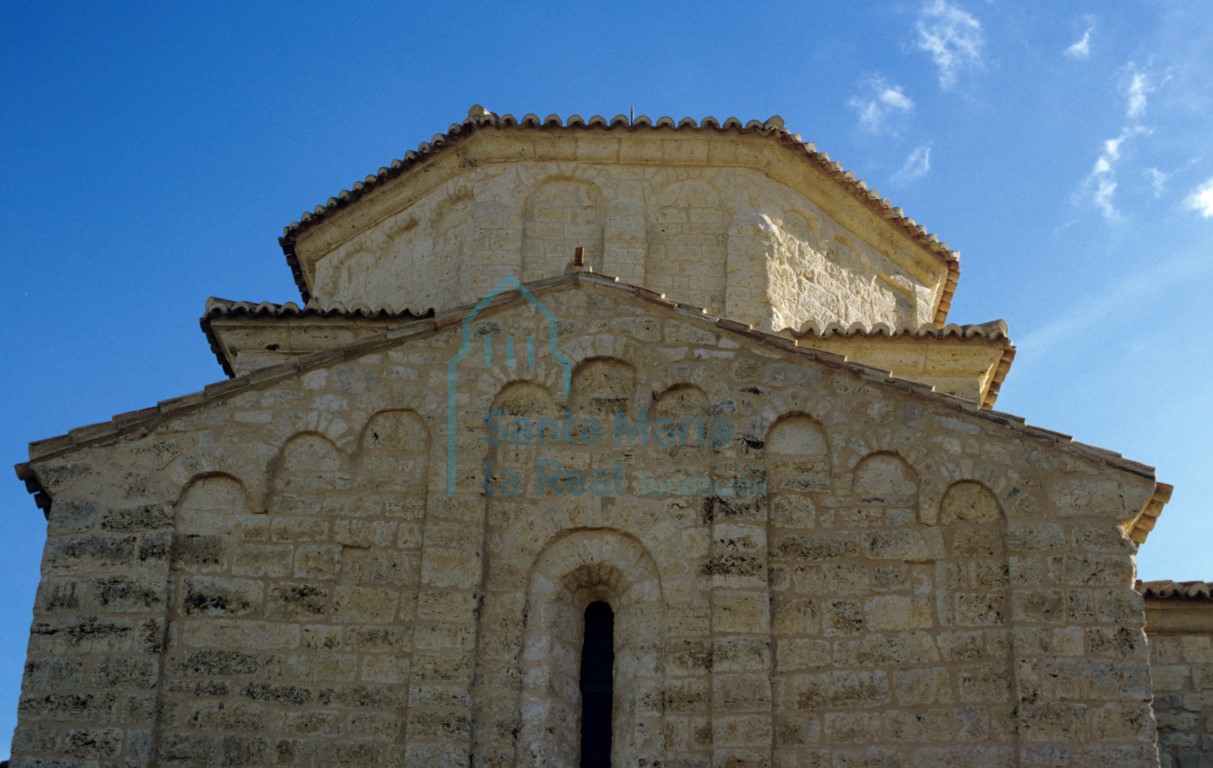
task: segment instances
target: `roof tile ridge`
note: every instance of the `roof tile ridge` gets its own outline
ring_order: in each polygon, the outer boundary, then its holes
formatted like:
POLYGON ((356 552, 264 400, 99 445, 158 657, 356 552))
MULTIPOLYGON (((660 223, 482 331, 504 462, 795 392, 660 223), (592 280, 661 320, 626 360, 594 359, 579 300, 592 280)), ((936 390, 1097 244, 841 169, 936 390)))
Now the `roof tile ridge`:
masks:
POLYGON ((1200 599, 1213 599, 1213 582, 1205 581, 1176 581, 1167 579, 1147 581, 1137 580, 1135 584, 1135 589, 1146 597, 1151 597, 1163 599, 1173 598, 1200 599))
POLYGON ((230 308, 238 304, 239 302, 232 300, 214 296, 208 296, 205 301, 203 317, 207 317, 216 314, 223 314, 230 310, 230 308))

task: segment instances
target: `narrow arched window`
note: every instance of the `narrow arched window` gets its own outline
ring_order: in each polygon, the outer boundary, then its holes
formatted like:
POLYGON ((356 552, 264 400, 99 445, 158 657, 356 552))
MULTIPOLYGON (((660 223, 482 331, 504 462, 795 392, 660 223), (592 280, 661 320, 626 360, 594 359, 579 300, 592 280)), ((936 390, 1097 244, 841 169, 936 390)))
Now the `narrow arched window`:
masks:
POLYGON ((613 611, 605 601, 595 601, 586 608, 581 664, 580 688, 582 700, 581 725, 581 768, 609 768, 611 763, 612 709, 614 648, 613 635, 613 611))

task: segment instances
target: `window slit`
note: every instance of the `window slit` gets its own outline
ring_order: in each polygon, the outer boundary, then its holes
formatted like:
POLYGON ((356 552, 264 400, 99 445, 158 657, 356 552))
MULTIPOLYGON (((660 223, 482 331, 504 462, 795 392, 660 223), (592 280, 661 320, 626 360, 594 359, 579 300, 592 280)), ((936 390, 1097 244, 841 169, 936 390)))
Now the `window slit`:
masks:
POLYGON ((581 722, 581 768, 609 768, 611 751, 614 644, 613 639, 613 611, 606 602, 597 601, 590 604, 585 611, 584 639, 582 648, 580 686, 582 703, 581 722))

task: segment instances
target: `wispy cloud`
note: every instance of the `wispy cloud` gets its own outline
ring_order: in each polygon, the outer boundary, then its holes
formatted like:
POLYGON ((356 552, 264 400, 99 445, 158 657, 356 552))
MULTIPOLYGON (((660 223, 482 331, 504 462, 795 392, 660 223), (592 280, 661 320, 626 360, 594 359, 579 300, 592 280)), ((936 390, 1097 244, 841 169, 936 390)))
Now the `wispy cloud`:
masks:
POLYGON ((1193 190, 1185 200, 1185 203, 1187 207, 1197 212, 1204 218, 1213 218, 1213 178, 1210 178, 1193 190))
POLYGON ((900 85, 892 84, 880 76, 874 76, 865 81, 864 94, 853 96, 847 104, 858 112, 860 128, 873 133, 889 132, 895 129, 891 121, 898 116, 910 112, 915 104, 904 92, 900 85))
POLYGON ((1128 67, 1128 79, 1126 85, 1126 114, 1128 118, 1133 119, 1139 118, 1146 110, 1148 94, 1152 92, 1153 88, 1150 84, 1145 73, 1137 69, 1131 62, 1128 67))
POLYGON ((1064 55, 1072 59, 1079 60, 1086 60, 1090 55, 1090 50, 1091 37, 1093 30, 1093 24, 1089 23, 1080 39, 1073 43, 1064 50, 1064 55))
POLYGON ((1046 359, 1045 352, 1056 344, 1082 337, 1090 328, 1119 317, 1124 318, 1125 307, 1137 306, 1171 286, 1208 272, 1213 266, 1202 254, 1182 252, 1163 262, 1152 262, 1146 267, 1117 281, 1093 287, 1069 306, 1067 310, 1044 325, 1019 338, 1017 344, 1022 356, 1016 359, 1017 366, 1030 363, 1033 358, 1039 360, 1046 359))
POLYGON ((1171 79, 1172 74, 1169 70, 1160 74, 1141 69, 1134 62, 1130 62, 1125 66, 1122 83, 1124 89, 1126 104, 1126 116, 1130 119, 1137 119, 1143 116, 1147 108, 1149 96, 1171 79))
POLYGON ((900 185, 911 182, 926 175, 930 170, 930 159, 931 149, 930 145, 923 145, 914 149, 907 157, 902 167, 893 177, 893 182, 900 185))
POLYGON ((1117 181, 1116 170, 1121 157, 1121 148, 1125 141, 1138 135, 1149 133, 1147 129, 1136 126, 1122 130, 1119 136, 1105 140, 1100 154, 1084 182, 1083 187, 1089 195, 1091 201, 1109 221, 1120 220, 1120 214, 1114 203, 1117 181))
POLYGON ((954 86, 961 71, 969 67, 981 67, 983 63, 982 52, 984 36, 981 24, 974 16, 945 0, 934 0, 922 7, 914 27, 917 34, 916 47, 931 56, 939 71, 939 83, 941 88, 948 90, 954 86))
POLYGON ((1155 167, 1146 168, 1146 174, 1148 175, 1155 198, 1161 197, 1164 191, 1169 174, 1155 167))

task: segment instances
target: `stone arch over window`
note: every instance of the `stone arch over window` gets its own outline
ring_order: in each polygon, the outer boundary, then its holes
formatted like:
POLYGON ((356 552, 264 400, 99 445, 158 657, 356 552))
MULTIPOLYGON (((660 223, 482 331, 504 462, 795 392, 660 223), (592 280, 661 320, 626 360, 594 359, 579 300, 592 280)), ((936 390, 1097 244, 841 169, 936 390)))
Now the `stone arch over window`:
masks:
POLYGON ((606 220, 606 209, 601 190, 591 182, 565 178, 555 178, 540 183, 529 194, 524 205, 521 280, 527 281, 560 275, 571 260, 577 247, 582 247, 588 264, 598 271, 602 270, 604 225, 606 220))
POLYGON ((659 571, 650 553, 636 538, 611 529, 580 529, 556 537, 540 551, 531 570, 527 592, 526 624, 522 654, 522 686, 519 705, 521 727, 517 744, 516 764, 527 768, 572 767, 578 764, 580 653, 583 640, 585 610, 592 602, 605 601, 614 612, 615 658, 612 727, 612 764, 637 766, 644 757, 657 763, 664 756, 663 695, 664 602, 659 571))
POLYGON ((655 204, 650 208, 647 226, 647 252, 645 260, 645 286, 668 293, 674 300, 706 308, 711 313, 720 314, 724 308, 726 277, 726 254, 730 213, 722 203, 718 191, 706 181, 686 180, 669 184, 657 194, 655 204))

